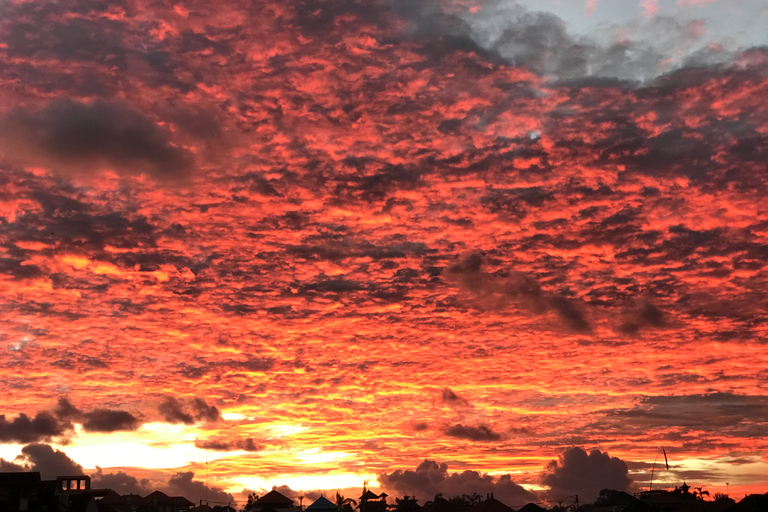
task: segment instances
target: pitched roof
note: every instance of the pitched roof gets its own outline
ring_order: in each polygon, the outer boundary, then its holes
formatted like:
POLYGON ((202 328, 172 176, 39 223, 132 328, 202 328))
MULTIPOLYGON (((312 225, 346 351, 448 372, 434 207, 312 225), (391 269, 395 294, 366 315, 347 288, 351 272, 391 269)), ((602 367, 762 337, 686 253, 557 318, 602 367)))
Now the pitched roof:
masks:
POLYGON ((534 503, 529 503, 524 506, 517 511, 519 512, 545 512, 545 509, 534 503))
POLYGON ((307 511, 311 511, 332 510, 339 510, 337 505, 324 497, 322 495, 306 508, 307 511))
POLYGON ((471 508, 471 512, 513 512, 515 511, 511 508, 492 497, 491 497, 471 508))
POLYGON ((272 490, 257 500, 255 503, 256 506, 271 505, 269 506, 282 505, 293 505, 294 501, 291 499, 274 490, 272 490))
POLYGON ((171 502, 170 497, 164 493, 160 491, 156 490, 151 493, 145 497, 144 497, 143 501, 146 503, 151 503, 155 502, 162 503, 167 503, 171 502))
POLYGON ((125 504, 138 503, 143 501, 143 499, 140 495, 136 494, 119 495, 119 494, 113 491, 99 501, 100 503, 109 504, 125 504))
POLYGON ((360 500, 360 501, 371 500, 375 500, 380 498, 380 496, 374 493, 369 490, 367 490, 361 495, 360 500))

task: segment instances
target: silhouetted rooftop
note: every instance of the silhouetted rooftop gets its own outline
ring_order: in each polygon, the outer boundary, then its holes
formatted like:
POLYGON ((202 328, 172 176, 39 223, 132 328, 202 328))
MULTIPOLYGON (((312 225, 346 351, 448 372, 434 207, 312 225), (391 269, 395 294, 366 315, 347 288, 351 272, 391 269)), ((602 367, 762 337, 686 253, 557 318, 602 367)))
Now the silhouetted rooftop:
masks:
POLYGON ((294 502, 293 500, 274 490, 272 490, 257 500, 255 503, 256 506, 270 506, 274 508, 284 508, 289 506, 293 506, 294 502))
POLYGON ((519 512, 545 512, 545 509, 534 503, 529 503, 524 506, 517 511, 519 512))
POLYGON ((513 512, 515 511, 511 508, 492 497, 490 497, 482 502, 472 507, 471 512, 513 512))
POLYGON ((422 512, 457 512, 457 508, 448 500, 442 497, 438 497, 433 501, 425 505, 422 512))
POLYGON ((322 496, 321 496, 305 509, 308 511, 333 510, 338 510, 338 506, 329 500, 322 496))

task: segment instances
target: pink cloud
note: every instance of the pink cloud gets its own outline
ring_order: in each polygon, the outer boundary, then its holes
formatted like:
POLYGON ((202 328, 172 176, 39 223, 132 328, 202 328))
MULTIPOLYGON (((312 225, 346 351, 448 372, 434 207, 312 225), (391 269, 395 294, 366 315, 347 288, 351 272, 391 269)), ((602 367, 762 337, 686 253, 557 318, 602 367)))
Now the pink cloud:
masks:
POLYGON ((649 17, 654 16, 658 12, 659 6, 659 0, 641 0, 640 6, 642 7, 645 15, 649 17))
POLYGON ((705 5, 717 2, 719 0, 677 0, 677 6, 680 8, 684 8, 696 6, 705 5))

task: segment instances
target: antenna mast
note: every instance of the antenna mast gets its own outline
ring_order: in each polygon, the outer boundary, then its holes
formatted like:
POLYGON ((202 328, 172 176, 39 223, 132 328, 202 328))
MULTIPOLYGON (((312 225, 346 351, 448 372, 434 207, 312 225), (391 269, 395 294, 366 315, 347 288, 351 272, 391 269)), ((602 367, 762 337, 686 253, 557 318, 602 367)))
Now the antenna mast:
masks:
POLYGON ((666 469, 669 470, 669 466, 666 452, 664 448, 662 447, 657 453, 653 463, 650 482, 649 487, 649 491, 653 490, 652 489, 653 480, 655 467, 656 462, 659 454, 662 453, 664 454, 665 464, 666 469))

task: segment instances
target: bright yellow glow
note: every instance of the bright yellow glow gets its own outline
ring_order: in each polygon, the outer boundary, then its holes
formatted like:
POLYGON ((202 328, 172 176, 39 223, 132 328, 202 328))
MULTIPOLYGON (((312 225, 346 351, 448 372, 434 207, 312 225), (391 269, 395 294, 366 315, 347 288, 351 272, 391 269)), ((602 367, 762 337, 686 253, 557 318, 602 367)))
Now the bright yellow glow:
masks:
POLYGON ((167 434, 173 434, 175 435, 180 434, 189 429, 189 426, 182 424, 173 424, 158 422, 152 423, 144 423, 140 428, 144 430, 158 435, 167 434))
POLYGON ((243 415, 238 413, 229 413, 225 412, 221 414, 221 415, 224 420, 232 421, 236 421, 241 420, 246 418, 247 417, 243 415))
POLYGON ((297 458, 306 464, 321 463, 330 462, 341 459, 351 457, 353 454, 342 452, 322 452, 318 449, 311 449, 300 452, 297 456, 297 458))
MULTIPOLYGON (((153 469, 184 467, 192 462, 208 460, 211 453, 197 448, 192 443, 196 436, 193 426, 158 423, 146 423, 135 432, 93 433, 73 437, 71 444, 64 446, 53 445, 58 449, 66 451, 67 455, 86 468, 103 467, 143 467, 153 469)), ((78 434, 82 432, 82 426, 76 423, 75 428, 78 434)))
POLYGON ((0 458, 4 459, 8 461, 12 461, 16 456, 20 455, 23 445, 19 444, 0 444, 0 458))
POLYGON ((269 426, 268 430, 271 436, 278 438, 293 435, 308 430, 308 427, 304 427, 299 425, 274 425, 270 427, 269 426))
MULTIPOLYGON (((357 487, 361 487, 364 481, 368 481, 368 487, 378 487, 375 474, 357 474, 345 473, 343 474, 284 476, 277 475, 273 478, 265 479, 258 477, 243 477, 232 480, 248 489, 271 489, 273 486, 286 485, 295 490, 332 489, 339 489, 357 487)), ((231 488, 237 488, 237 484, 231 488)))

